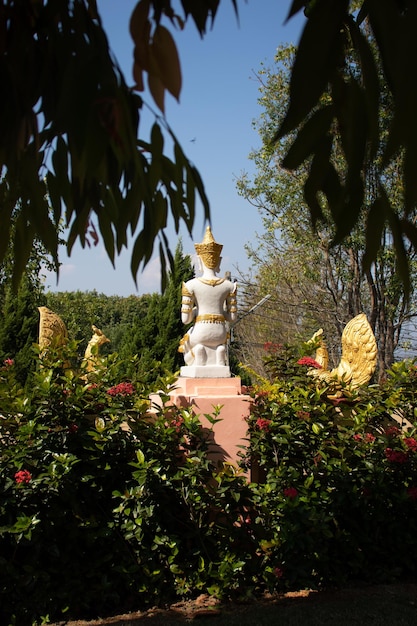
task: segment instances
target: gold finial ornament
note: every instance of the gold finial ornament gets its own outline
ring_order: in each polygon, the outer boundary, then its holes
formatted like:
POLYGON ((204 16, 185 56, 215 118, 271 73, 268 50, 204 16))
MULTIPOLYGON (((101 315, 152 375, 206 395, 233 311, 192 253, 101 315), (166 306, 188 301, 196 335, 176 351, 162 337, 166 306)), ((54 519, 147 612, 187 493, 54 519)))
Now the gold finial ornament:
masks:
POLYGON ((194 244, 197 253, 201 258, 205 266, 210 269, 216 269, 218 266, 220 261, 220 257, 223 246, 215 241, 211 231, 211 229, 208 225, 204 237, 203 242, 194 244))

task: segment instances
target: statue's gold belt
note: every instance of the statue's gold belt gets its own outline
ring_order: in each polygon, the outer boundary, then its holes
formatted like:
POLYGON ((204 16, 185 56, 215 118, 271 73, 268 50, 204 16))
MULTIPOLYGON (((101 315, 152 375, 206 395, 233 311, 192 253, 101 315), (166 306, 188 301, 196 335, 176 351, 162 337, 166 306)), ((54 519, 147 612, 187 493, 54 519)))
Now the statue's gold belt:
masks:
POLYGON ((211 323, 220 324, 225 322, 225 319, 223 315, 213 314, 204 314, 202 315, 198 315, 195 320, 196 322, 211 323))

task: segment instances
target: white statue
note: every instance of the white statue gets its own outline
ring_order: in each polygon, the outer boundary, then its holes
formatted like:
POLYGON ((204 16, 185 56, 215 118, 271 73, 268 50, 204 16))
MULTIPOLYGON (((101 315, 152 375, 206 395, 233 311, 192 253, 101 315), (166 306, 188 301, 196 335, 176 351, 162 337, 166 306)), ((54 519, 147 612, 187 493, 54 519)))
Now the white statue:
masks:
POLYGON ((222 245, 215 242, 209 226, 201 243, 195 244, 195 248, 201 262, 203 271, 202 276, 193 279, 183 284, 182 293, 181 319, 184 324, 195 323, 181 340, 179 351, 183 352, 186 365, 181 368, 181 375, 191 377, 215 377, 219 378, 230 377, 227 352, 228 324, 235 322, 237 315, 236 296, 237 284, 225 278, 219 278, 222 245))

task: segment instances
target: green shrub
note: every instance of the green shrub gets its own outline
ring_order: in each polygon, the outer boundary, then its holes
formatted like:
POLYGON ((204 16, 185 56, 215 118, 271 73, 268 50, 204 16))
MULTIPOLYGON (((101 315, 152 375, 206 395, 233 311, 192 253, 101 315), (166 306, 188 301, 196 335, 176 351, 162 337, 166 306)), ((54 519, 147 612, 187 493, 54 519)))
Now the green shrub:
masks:
MULTIPOLYGON (((250 488, 241 473, 227 465, 218 472, 206 456, 208 432, 201 429, 197 416, 187 410, 157 408, 149 415, 149 389, 142 388, 138 381, 118 380, 118 357, 102 359, 102 368, 87 379, 85 370, 69 369, 72 353, 55 358, 50 355, 36 373, 30 396, 23 393, 14 380, 13 366, 10 362, 0 370, 0 397, 8 400, 2 406, 0 470, 1 491, 0 514, 0 623, 29 624, 43 616, 52 619, 88 617, 171 600, 176 596, 210 590, 220 595, 237 590, 250 574, 256 575, 256 540, 242 522, 250 505, 250 488)), ((160 390, 161 403, 169 397, 160 390)), ((172 378, 165 380, 165 390, 171 382, 172 378)))
MULTIPOLYGON (((88 373, 75 361, 73 344, 62 355, 49 354, 37 368, 29 392, 16 381, 12 360, 0 366, 0 623, 21 625, 98 616, 170 602, 175 598, 210 593, 219 597, 250 596, 266 591, 341 584, 350 581, 390 581, 417 575, 414 556, 417 546, 417 435, 414 424, 416 367, 413 362, 395 363, 384 384, 350 392, 342 385, 317 383, 292 349, 275 347, 269 359, 274 381, 260 380, 253 390, 252 412, 247 422, 251 442, 242 460, 243 468, 257 464, 264 479, 257 484, 248 482, 240 469, 227 464, 215 466, 207 454, 210 435, 190 408, 170 407, 168 391, 175 378, 167 375, 153 390, 141 384, 140 371, 129 381, 120 376, 126 367, 115 354, 102 359, 96 373, 88 373), (149 397, 157 389, 159 402, 151 407, 149 397)), ((219 418, 217 409, 208 417, 213 426, 219 418)))
POLYGON ((264 380, 255 388, 252 414, 250 420, 251 456, 257 460, 265 481, 254 488, 262 522, 269 533, 268 554, 278 571, 281 585, 288 588, 340 584, 353 580, 388 581, 417 574, 414 556, 417 545, 417 435, 415 425, 404 431, 392 417, 394 411, 409 419, 414 418, 416 367, 413 362, 394 365, 384 386, 373 386, 350 392, 340 384, 320 384, 308 374, 308 360, 295 361, 292 353, 287 367, 282 363, 283 351, 274 365, 276 373, 282 367, 293 375, 278 378, 272 383, 264 380))

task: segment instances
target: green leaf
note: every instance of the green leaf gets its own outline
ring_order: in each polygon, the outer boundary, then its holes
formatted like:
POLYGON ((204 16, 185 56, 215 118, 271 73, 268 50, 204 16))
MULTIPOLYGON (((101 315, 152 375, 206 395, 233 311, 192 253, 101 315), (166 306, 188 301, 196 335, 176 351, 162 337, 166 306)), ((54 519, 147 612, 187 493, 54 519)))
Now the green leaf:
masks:
MULTIPOLYGON (((367 0, 366 4, 370 24, 378 45, 379 53, 381 57, 384 72, 390 87, 394 94, 396 94, 398 85, 403 81, 404 72, 406 73, 405 67, 401 67, 399 55, 403 38, 401 36, 402 23, 400 6, 390 0, 367 0)), ((409 16, 404 19, 408 20, 409 16)))
POLYGON ((12 279, 12 285, 14 290, 17 291, 20 279, 24 272, 32 249, 33 242, 35 235, 35 230, 32 224, 27 222, 26 217, 23 211, 21 211, 16 220, 14 246, 14 261, 12 279))
POLYGON ((356 81, 352 80, 348 81, 342 79, 335 81, 333 98, 340 136, 349 171, 349 175, 354 179, 363 169, 368 130, 366 101, 363 88, 360 87, 356 81), (355 129, 354 133, 351 129, 355 129))
POLYGON ((320 434, 323 429, 323 427, 321 424, 317 423, 313 423, 312 425, 312 429, 315 434, 318 435, 320 434))
POLYGON ((4 178, 0 184, 0 221, 1 225, 0 232, 0 264, 2 263, 8 250, 10 237, 11 233, 12 217, 13 210, 15 206, 15 197, 10 193, 9 186, 4 178))
POLYGON ((404 246, 403 233, 401 226, 401 221, 389 205, 388 219, 391 231, 393 235, 394 249, 395 247, 397 265, 396 269, 404 288, 405 295, 408 299, 410 292, 410 272, 408 256, 404 246))
POLYGON ((340 243, 344 238, 350 234, 357 223, 362 209, 364 197, 364 187, 362 177, 360 172, 354 173, 356 174, 348 176, 342 199, 343 203, 339 205, 337 202, 329 203, 336 228, 336 232, 332 242, 333 245, 340 243))
POLYGON ((367 39, 363 34, 355 21, 352 18, 348 20, 349 31, 360 61, 367 115, 368 137, 368 145, 370 152, 370 159, 376 155, 379 143, 379 101, 380 97, 379 80, 378 72, 371 47, 367 39))
POLYGON ((417 250, 417 228, 415 224, 405 219, 400 220, 400 225, 401 229, 404 234, 409 240, 413 246, 414 249, 417 250))
POLYGON ((163 25, 158 25, 155 30, 150 51, 156 62, 158 70, 158 75, 166 89, 178 100, 180 94, 182 81, 180 63, 175 43, 171 34, 163 25))
POLYGON ((306 478, 304 482, 304 486, 307 490, 309 488, 314 481, 314 475, 312 474, 306 478))
POLYGON ((343 50, 343 32, 342 25, 347 16, 348 0, 323 0, 317 3, 308 20, 301 37, 292 70, 290 88, 290 104, 285 117, 273 140, 281 138, 297 127, 308 114, 313 110, 336 70, 343 50))
POLYGON ((310 210, 311 219, 314 226, 324 218, 319 198, 319 192, 323 192, 326 196, 328 202, 331 206, 334 213, 338 211, 342 201, 342 188, 336 171, 330 160, 332 142, 329 136, 322 141, 315 154, 311 163, 309 174, 308 178, 304 186, 304 196, 310 210))
POLYGON ((108 257, 114 267, 115 251, 115 241, 114 234, 112 226, 112 221, 109 216, 105 207, 103 207, 97 214, 100 233, 102 237, 108 257))
POLYGON ((284 168, 292 170, 296 169, 314 152, 318 142, 322 142, 324 137, 329 130, 333 117, 333 107, 330 105, 316 111, 300 130, 283 160, 282 165, 284 168))
POLYGON ((306 4, 306 0, 293 0, 288 15, 286 19, 286 22, 297 13, 302 9, 304 9, 306 4))
POLYGON ((142 450, 141 449, 137 449, 136 451, 136 455, 137 461, 139 465, 143 465, 145 462, 145 456, 142 450))
POLYGON ((365 271, 369 270, 376 257, 381 245, 383 231, 387 220, 387 213, 386 206, 387 198, 382 188, 381 193, 372 204, 368 213, 365 233, 366 237, 366 245, 362 263, 365 271))

